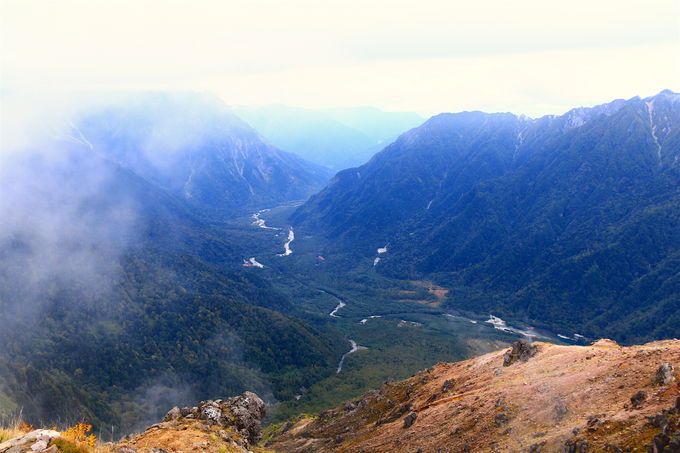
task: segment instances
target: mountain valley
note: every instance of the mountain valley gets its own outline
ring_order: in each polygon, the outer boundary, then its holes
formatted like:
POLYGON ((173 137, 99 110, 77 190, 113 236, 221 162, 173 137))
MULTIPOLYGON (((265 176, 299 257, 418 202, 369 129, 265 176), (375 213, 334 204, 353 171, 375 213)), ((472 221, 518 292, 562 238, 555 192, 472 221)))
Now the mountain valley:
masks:
MULTIPOLYGON (((0 307, 5 317, 0 335, 0 421, 21 419, 42 426, 64 426, 86 419, 102 439, 116 441, 124 434, 143 432, 117 449, 171 448, 151 443, 171 438, 183 446, 185 429, 215 452, 222 448, 292 451, 442 451, 463 451, 470 442, 485 451, 543 451, 581 440, 602 449, 626 428, 672 405, 673 384, 661 393, 647 384, 660 360, 677 364, 677 345, 670 341, 626 348, 596 339, 608 336, 626 345, 672 338, 680 331, 678 304, 679 186, 680 95, 667 91, 646 99, 635 98, 534 120, 511 114, 460 113, 438 115, 402 135, 360 167, 342 170, 328 182, 330 170, 274 147, 214 97, 180 93, 151 93, 84 110, 38 147, 26 150, 0 171, 3 223, 0 233, 0 307), (194 420, 203 416, 189 407, 191 423, 145 429, 171 408, 245 393, 255 392, 268 409, 257 417, 265 426, 263 444, 231 435, 217 434, 194 420), (629 414, 620 410, 632 394, 621 391, 612 400, 596 399, 602 410, 578 408, 583 382, 598 382, 598 396, 620 385, 660 395, 644 410, 629 414), (552 429, 549 415, 532 418, 531 411, 515 402, 492 406, 504 385, 513 401, 537 394, 530 404, 566 406, 563 427, 552 429), (497 364, 508 347, 522 337, 538 342, 538 356, 507 370, 497 364), (607 429, 568 434, 602 411, 607 413, 607 429), (401 426, 412 412, 417 427, 426 427, 428 444, 401 426), (607 379, 634 357, 636 375, 607 379), (464 390, 434 391, 448 380, 467 383, 464 390), (575 363, 567 381, 556 364, 575 363), (494 429, 498 413, 505 413, 510 421, 494 429), (479 424, 467 426, 477 403, 479 424), (642 355, 656 359, 640 365, 642 355)), ((620 446, 651 443, 660 430, 642 427, 620 446)))
POLYGON ((588 109, 574 109, 559 117, 549 116, 534 120, 509 114, 485 114, 478 111, 439 115, 403 135, 364 166, 339 172, 323 190, 294 212, 291 221, 302 234, 318 234, 328 239, 328 250, 375 261, 377 248, 386 248, 375 268, 385 276, 413 279, 429 278, 450 290, 444 306, 465 312, 490 313, 570 335, 579 334, 594 337, 605 335, 627 343, 671 337, 679 331, 677 250, 680 243, 679 219, 680 95, 666 90, 651 98, 620 100, 588 109))

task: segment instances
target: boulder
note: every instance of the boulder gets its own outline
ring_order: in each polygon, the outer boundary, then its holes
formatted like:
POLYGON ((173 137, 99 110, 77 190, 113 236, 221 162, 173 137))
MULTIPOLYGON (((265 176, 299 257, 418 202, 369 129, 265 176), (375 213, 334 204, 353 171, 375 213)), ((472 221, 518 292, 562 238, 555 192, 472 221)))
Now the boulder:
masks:
POLYGON ((414 412, 410 412, 404 419, 403 429, 404 428, 408 428, 412 426, 416 420, 418 415, 414 412))
POLYGON ((226 400, 219 406, 224 410, 229 410, 230 417, 239 429, 241 431, 246 433, 245 438, 252 443, 256 442, 260 439, 261 433, 261 421, 266 414, 266 410, 264 402, 255 394, 251 392, 244 392, 243 394, 226 400))
POLYGON ((538 352, 538 348, 529 341, 523 338, 512 344, 511 349, 505 353, 503 364, 505 366, 509 366, 518 361, 526 361, 538 352))
POLYGON ((653 382, 658 385, 667 385, 673 382, 674 378, 673 374, 674 368, 671 363, 663 363, 657 370, 655 377, 653 378, 653 382))
POLYGON ((448 379, 446 380, 445 380, 441 388, 441 391, 443 392, 447 392, 452 391, 455 385, 455 379, 448 379))
POLYGON ((199 403, 198 407, 198 411, 197 418, 207 421, 211 425, 216 425, 218 424, 224 426, 225 422, 223 418, 223 414, 222 409, 218 403, 214 401, 208 400, 199 403))
POLYGON ((30 447, 32 451, 37 452, 41 452, 47 449, 48 447, 48 441, 44 440, 38 440, 37 442, 33 443, 30 447))
POLYGON ((49 451, 51 442, 55 438, 60 437, 61 433, 54 430, 38 429, 25 434, 16 438, 0 443, 0 453, 42 452, 49 451))
POLYGON ((181 415, 181 413, 179 407, 175 406, 167 413, 163 420, 163 422, 173 421, 174 420, 178 419, 181 415))
POLYGON ((639 408, 644 401, 646 400, 647 396, 646 392, 644 391, 639 391, 630 398, 633 408, 639 408))

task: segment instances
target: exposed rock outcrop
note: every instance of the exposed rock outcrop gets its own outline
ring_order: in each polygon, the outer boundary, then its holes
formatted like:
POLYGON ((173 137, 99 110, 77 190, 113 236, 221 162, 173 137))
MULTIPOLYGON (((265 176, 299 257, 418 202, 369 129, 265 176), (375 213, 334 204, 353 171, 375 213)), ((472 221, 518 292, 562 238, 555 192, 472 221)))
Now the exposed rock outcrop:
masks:
POLYGON ((536 346, 527 340, 523 338, 512 344, 511 349, 505 353, 503 363, 504 366, 509 366, 514 363, 518 361, 526 361, 532 357, 536 354, 538 350, 536 346))
POLYGON ((35 453, 44 452, 55 453, 60 449, 52 442, 61 436, 60 432, 53 430, 38 429, 25 434, 10 440, 0 443, 0 453, 35 453))
POLYGON ((658 369, 655 376, 654 381, 657 385, 668 385, 672 383, 675 379, 673 374, 674 368, 671 363, 663 363, 658 369))
POLYGON ((211 453, 238 452, 246 452, 252 450, 261 437, 261 422, 266 413, 265 403, 253 392, 246 392, 241 395, 226 399, 200 401, 196 407, 173 408, 168 412, 162 422, 151 426, 143 433, 118 443, 115 448, 118 453, 155 453, 172 452, 198 450, 211 453))
POLYGON ((170 410, 166 415, 163 422, 179 421, 183 418, 190 419, 202 420, 211 425, 216 425, 225 429, 235 428, 246 439, 251 443, 257 442, 261 435, 261 421, 266 413, 265 404, 257 395, 251 392, 246 392, 241 395, 224 400, 211 400, 201 401, 197 407, 180 409, 176 407, 170 410))
POLYGON ((410 412, 404 419, 403 428, 408 428, 412 426, 415 422, 417 418, 417 414, 413 412, 410 412))

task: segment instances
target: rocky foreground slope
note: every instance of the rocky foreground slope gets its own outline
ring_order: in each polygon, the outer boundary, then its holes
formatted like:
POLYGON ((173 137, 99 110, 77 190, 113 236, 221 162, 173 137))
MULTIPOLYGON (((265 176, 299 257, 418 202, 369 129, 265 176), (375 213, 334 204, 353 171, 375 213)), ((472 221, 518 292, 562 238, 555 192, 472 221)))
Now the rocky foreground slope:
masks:
POLYGON ((256 445, 261 435, 261 421, 266 412, 265 403, 254 393, 246 392, 238 396, 222 400, 205 400, 194 407, 176 408, 171 409, 162 422, 151 426, 142 433, 124 438, 116 444, 109 443, 97 445, 93 439, 90 443, 86 437, 74 437, 71 433, 40 429, 28 432, 18 437, 0 443, 0 453, 158 453, 181 452, 226 453, 257 453, 265 451, 256 445))
MULTIPOLYGON (((546 343, 531 343, 521 340, 510 348, 458 363, 441 363, 404 381, 384 383, 381 388, 314 417, 306 417, 266 429, 262 441, 261 421, 265 414, 265 403, 250 391, 230 399, 201 401, 196 407, 172 409, 161 423, 152 426, 142 433, 105 446, 99 453, 275 452, 398 452, 421 453, 486 452, 558 452, 562 453, 621 452, 680 453, 680 387, 677 367, 680 362, 680 340, 661 341, 638 346, 622 347, 609 340, 600 340, 589 346, 563 346, 546 343)), ((0 444, 0 453, 75 453, 59 432, 38 430, 0 444)))
POLYGON ((404 381, 384 383, 381 388, 319 415, 281 426, 266 447, 282 452, 407 452, 413 453, 474 452, 680 452, 680 401, 676 367, 680 362, 680 340, 661 341, 633 347, 621 347, 609 340, 600 340, 589 346, 563 346, 545 343, 516 343, 511 350, 499 351, 458 363, 441 363, 404 381))

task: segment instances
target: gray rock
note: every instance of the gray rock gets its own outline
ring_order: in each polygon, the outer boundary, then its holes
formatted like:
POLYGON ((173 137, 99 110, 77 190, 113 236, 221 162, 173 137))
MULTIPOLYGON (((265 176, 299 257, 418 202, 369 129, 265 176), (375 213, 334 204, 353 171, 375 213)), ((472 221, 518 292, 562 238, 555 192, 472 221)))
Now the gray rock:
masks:
POLYGON ((214 425, 218 424, 220 425, 224 425, 223 413, 220 405, 213 401, 209 400, 203 401, 198 405, 198 417, 199 419, 208 421, 209 424, 214 425))
POLYGON ((33 439, 37 439, 34 433, 29 433, 22 436, 15 438, 9 440, 0 444, 0 452, 7 450, 12 447, 24 445, 28 443, 33 439))
POLYGON ((673 374, 674 368, 671 363, 664 363, 659 367, 653 380, 654 383, 658 385, 667 385, 673 382, 674 378, 673 374))
POLYGON ((588 442, 584 440, 577 439, 575 440, 567 440, 561 450, 561 453, 587 453, 589 446, 588 442))
POLYGON ((181 414, 179 407, 175 406, 166 414, 163 420, 163 422, 167 422, 175 420, 180 418, 181 414))
POLYGON ((531 344, 528 340, 523 338, 514 343, 513 344, 510 350, 505 353, 504 357, 503 366, 509 366, 518 361, 526 361, 537 353, 538 349, 536 345, 531 344))
POLYGON ((661 412, 653 416, 648 416, 648 424, 663 429, 670 424, 671 420, 665 413, 661 412))
POLYGON ((168 421, 180 416, 189 419, 205 420, 206 424, 205 428, 216 425, 220 427, 238 431, 249 443, 256 443, 261 437, 261 421, 266 413, 265 403, 257 395, 251 392, 245 392, 238 396, 222 400, 209 400, 201 401, 197 407, 179 409, 174 407, 166 416, 164 422, 168 421))
POLYGON ((35 452, 41 452, 47 449, 48 445, 49 442, 45 440, 39 440, 30 446, 31 450, 35 452))
POLYGON ((631 397, 631 401, 633 408, 639 408, 644 401, 646 400, 647 396, 646 392, 644 391, 640 391, 631 397))
POLYGON ((57 431, 53 430, 40 430, 37 434, 36 439, 40 441, 44 441, 48 443, 49 444, 50 443, 52 439, 57 438, 61 436, 61 433, 57 431))
POLYGON ((136 449, 135 449, 131 447, 123 446, 124 447, 120 447, 114 450, 117 453, 136 453, 136 449))
POLYGON ((346 412, 350 412, 354 410, 358 407, 356 403, 352 401, 346 402, 343 408, 346 412))
POLYGON ((652 448, 649 450, 654 453, 663 453, 667 451, 666 447, 667 447, 670 442, 670 438, 664 433, 661 433, 656 435, 653 439, 653 443, 652 448))
POLYGON ((403 429, 404 428, 408 428, 412 426, 415 422, 417 418, 417 414, 413 412, 410 412, 404 419, 403 429))
POLYGON ((553 412, 553 419, 556 423, 559 422, 564 419, 564 417, 568 414, 568 410, 566 405, 563 400, 558 400, 555 405, 553 412))
POLYGON ((510 419, 509 419, 508 415, 502 412, 495 415, 495 423, 497 427, 500 427, 508 423, 510 419))
POLYGON ((25 450, 24 446, 32 442, 31 450, 38 452, 43 451, 47 449, 52 439, 60 436, 59 432, 52 430, 38 429, 25 434, 19 437, 11 439, 0 444, 0 453, 5 453, 25 450))
POLYGON ((244 392, 243 394, 223 401, 220 407, 225 415, 239 430, 250 443, 255 443, 261 438, 261 421, 266 414, 266 410, 264 402, 255 394, 251 392, 244 392))
POLYGON ((455 379, 449 379, 445 380, 441 388, 441 391, 444 392, 448 392, 452 390, 454 388, 455 384, 455 379))

